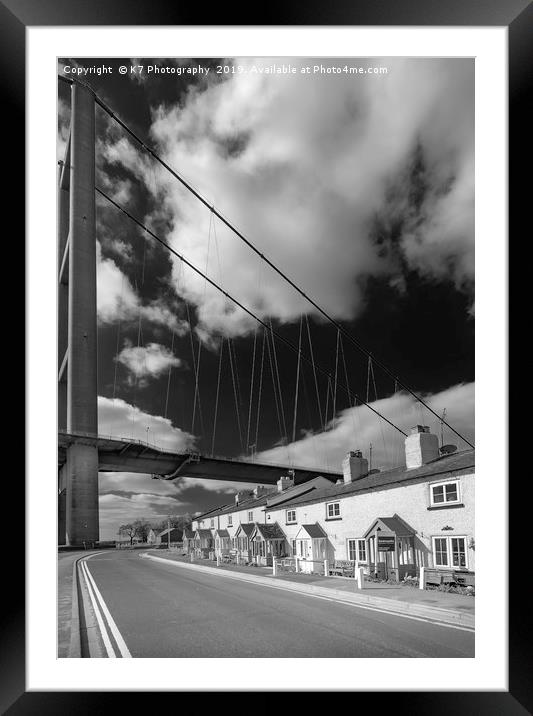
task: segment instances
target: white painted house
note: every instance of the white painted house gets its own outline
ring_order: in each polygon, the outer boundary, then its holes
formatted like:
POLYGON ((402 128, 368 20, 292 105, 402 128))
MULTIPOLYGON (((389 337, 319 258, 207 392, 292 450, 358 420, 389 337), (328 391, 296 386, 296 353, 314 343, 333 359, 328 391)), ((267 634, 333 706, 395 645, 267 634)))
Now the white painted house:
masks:
POLYGON ((298 542, 304 539, 308 525, 319 525, 326 535, 326 552, 329 559, 349 560, 380 576, 401 579, 407 574, 416 575, 420 565, 444 570, 475 571, 474 534, 474 498, 475 454, 473 450, 440 455, 438 439, 425 427, 418 425, 406 439, 406 466, 369 473, 367 461, 359 451, 349 453, 343 463, 343 482, 266 509, 267 523, 279 523, 290 541, 293 554, 300 556, 298 542))
MULTIPOLYGON (((252 490, 244 490, 237 493, 233 502, 197 516, 192 522, 192 530, 210 530, 214 541, 215 553, 221 556, 231 551, 238 552, 243 562, 254 561, 258 563, 271 563, 271 547, 276 555, 281 554, 278 548, 279 535, 272 538, 275 542, 268 540, 264 547, 266 551, 263 556, 262 533, 255 530, 257 525, 266 524, 266 507, 282 504, 292 498, 309 494, 332 485, 331 480, 321 476, 295 486, 292 477, 282 476, 275 486, 258 486, 252 490)), ((283 554, 290 554, 290 549, 287 542, 287 548, 283 547, 283 554)), ((282 531, 284 526, 280 525, 282 531)))
POLYGON ((397 580, 409 575, 416 576, 421 566, 454 573, 458 580, 475 571, 474 510, 475 451, 452 452, 440 449, 437 437, 425 426, 415 426, 405 441, 405 465, 381 471, 368 469, 368 462, 359 450, 349 452, 342 463, 343 479, 334 484, 323 476, 296 486, 290 477, 283 477, 274 488, 259 486, 252 492, 239 492, 232 503, 200 515, 192 523, 193 530, 210 531, 214 541, 219 540, 219 550, 238 552, 243 560, 270 565, 272 557, 290 555, 297 558, 303 571, 317 571, 315 564, 343 562, 363 567, 366 573, 397 580))

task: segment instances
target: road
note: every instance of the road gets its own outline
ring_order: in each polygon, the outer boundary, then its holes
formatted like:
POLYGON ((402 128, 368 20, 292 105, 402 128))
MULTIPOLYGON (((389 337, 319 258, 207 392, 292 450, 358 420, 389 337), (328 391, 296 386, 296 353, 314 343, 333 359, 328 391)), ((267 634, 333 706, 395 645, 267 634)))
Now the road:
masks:
POLYGON ((474 657, 474 633, 373 611, 305 595, 199 572, 140 558, 138 551, 110 551, 93 556, 86 564, 129 653, 133 657, 366 657, 474 657))

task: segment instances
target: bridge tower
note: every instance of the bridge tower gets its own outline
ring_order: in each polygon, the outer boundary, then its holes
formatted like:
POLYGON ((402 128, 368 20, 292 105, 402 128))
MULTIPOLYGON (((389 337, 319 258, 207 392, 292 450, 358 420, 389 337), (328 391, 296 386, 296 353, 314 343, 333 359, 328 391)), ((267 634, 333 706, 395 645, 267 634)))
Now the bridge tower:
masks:
MULTIPOLYGON (((95 176, 95 97, 90 89, 76 82, 71 85, 71 118, 70 133, 64 160, 59 173, 58 202, 58 365, 58 429, 72 433, 98 434, 97 403, 97 338, 96 271, 95 176)), ((78 545, 99 540, 98 491, 98 447, 80 442, 68 446, 66 461, 59 473, 58 530, 58 544, 78 545)))

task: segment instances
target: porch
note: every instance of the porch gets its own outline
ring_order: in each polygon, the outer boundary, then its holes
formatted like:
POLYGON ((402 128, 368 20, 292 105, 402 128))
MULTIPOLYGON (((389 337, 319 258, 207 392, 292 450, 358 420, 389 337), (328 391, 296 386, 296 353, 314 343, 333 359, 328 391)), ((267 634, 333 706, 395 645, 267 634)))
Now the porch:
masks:
POLYGON ((364 535, 368 560, 365 570, 369 575, 385 580, 400 582, 408 575, 415 576, 419 574, 419 568, 416 563, 415 540, 415 531, 396 514, 392 517, 384 517, 376 519, 364 535))
POLYGON ((214 540, 211 531, 206 529, 197 529, 194 535, 194 554, 197 559, 209 559, 214 552, 214 540))
POLYGON ((236 553, 236 558, 239 563, 249 563, 253 561, 253 554, 251 541, 251 537, 256 527, 255 523, 241 523, 238 528, 234 538, 233 539, 233 548, 236 553))
POLYGON ((273 557, 279 558, 289 556, 289 546, 284 534, 277 522, 271 525, 268 525, 256 523, 255 527, 250 539, 252 550, 252 560, 257 564, 263 566, 272 566, 273 561, 273 557))

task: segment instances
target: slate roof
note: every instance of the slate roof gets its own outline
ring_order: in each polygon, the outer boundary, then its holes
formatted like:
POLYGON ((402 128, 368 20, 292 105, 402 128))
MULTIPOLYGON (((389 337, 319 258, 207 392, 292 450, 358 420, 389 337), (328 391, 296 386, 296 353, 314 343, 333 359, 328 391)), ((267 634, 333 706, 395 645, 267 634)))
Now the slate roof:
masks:
POLYGON ((246 537, 250 537, 252 534, 255 528, 255 523, 241 523, 236 533, 236 536, 239 532, 239 530, 242 530, 246 536, 246 537))
POLYGON ((200 538, 212 538, 213 536, 210 530, 208 529, 197 529, 196 532, 200 538))
POLYGON ((274 487, 271 492, 257 498, 253 497, 237 504, 235 503, 231 503, 212 510, 194 518, 196 520, 201 520, 207 517, 211 518, 222 515, 229 514, 266 505, 268 499, 272 496, 274 491, 278 489, 274 487))
POLYGON ((286 489, 281 492, 277 492, 269 496, 267 502, 267 508, 276 505, 283 503, 290 499, 292 499, 291 496, 299 496, 313 491, 317 489, 324 489, 324 483, 331 487, 331 481, 324 477, 318 476, 306 482, 295 485, 286 489))
MULTIPOLYGON (((284 507, 302 504, 314 503, 347 496, 358 493, 374 491, 404 483, 430 480, 444 474, 449 475, 467 474, 475 470, 475 450, 471 449, 438 458, 418 468, 408 469, 404 466, 387 470, 382 472, 370 474, 353 482, 316 490, 309 494, 291 499, 284 503, 284 507)), ((277 509, 277 505, 265 508, 269 511, 277 509)))
POLYGON ((373 528, 376 522, 380 522, 388 529, 395 534, 401 536, 415 533, 413 529, 396 515, 392 517, 380 517, 374 520, 364 534, 365 537, 373 528))
POLYGON ((230 503, 204 513, 194 518, 196 520, 201 520, 207 517, 212 518, 241 511, 250 510, 264 506, 268 507, 269 502, 273 502, 277 505, 291 499, 291 494, 295 493, 299 495, 303 492, 308 493, 319 489, 314 485, 318 478, 314 478, 308 482, 298 484, 286 489, 282 492, 279 492, 276 486, 268 486, 269 492, 257 498, 253 496, 238 503, 230 503))
POLYGON ((196 521, 201 520, 209 516, 213 516, 215 512, 216 513, 220 513, 221 510, 223 510, 229 506, 229 504, 226 504, 221 506, 213 508, 197 516, 193 517, 193 520, 196 521))
POLYGON ((219 529, 215 531, 215 533, 216 535, 221 538, 228 538, 230 537, 229 532, 225 529, 219 529))
POLYGON ((183 538, 185 538, 190 539, 194 537, 194 531, 189 527, 185 527, 183 531, 183 538))
POLYGON ((318 523, 312 524, 305 524, 301 525, 300 531, 298 532, 297 539, 301 530, 305 530, 306 533, 312 538, 323 538, 327 536, 323 529, 322 529, 318 523))
POLYGON ((285 539, 285 535, 279 526, 277 522, 273 524, 266 524, 256 523, 257 530, 260 534, 265 540, 274 539, 285 539))
MULTIPOLYGON (((170 528, 170 537, 171 541, 181 541, 183 536, 183 531, 178 528, 170 528)), ((158 537, 163 540, 168 539, 169 530, 166 529, 158 533, 158 537)))

